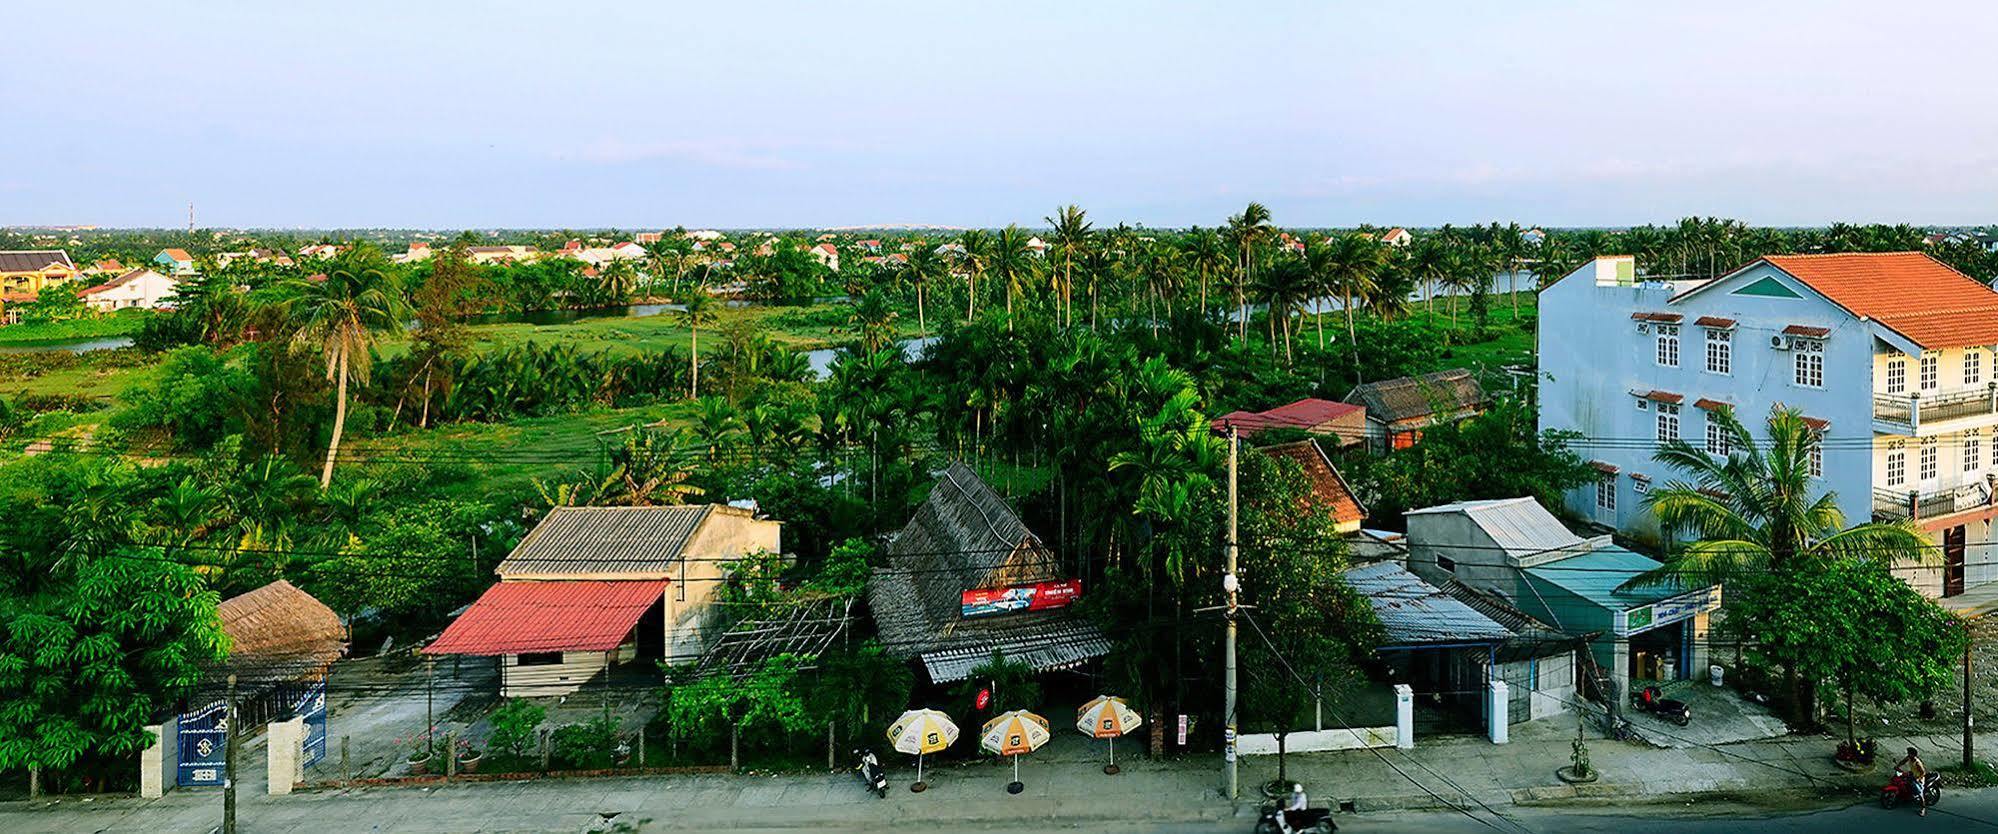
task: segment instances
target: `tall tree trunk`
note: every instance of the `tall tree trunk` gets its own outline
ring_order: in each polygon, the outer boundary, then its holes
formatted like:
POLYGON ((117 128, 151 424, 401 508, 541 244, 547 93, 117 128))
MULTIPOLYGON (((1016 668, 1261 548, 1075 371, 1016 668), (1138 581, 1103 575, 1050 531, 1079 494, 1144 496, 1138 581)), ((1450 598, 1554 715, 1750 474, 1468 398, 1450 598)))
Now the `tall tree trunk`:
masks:
POLYGON ((924 296, 922 283, 916 284, 916 300, 918 309, 919 323, 919 332, 923 338, 927 338, 927 333, 926 320, 924 308, 924 296))
POLYGON ((320 485, 323 491, 329 486, 343 432, 347 409, 348 365, 347 348, 341 347, 337 361, 336 408, 334 424, 320 479, 320 485))
POLYGON ((1344 310, 1349 332, 1349 350, 1352 354, 1354 367, 1356 386, 1362 383, 1362 374, 1360 353, 1358 349, 1355 316, 1353 308, 1353 297, 1349 286, 1343 297, 1344 310))
POLYGON ((977 295, 978 271, 970 271, 968 275, 967 310, 966 322, 970 322, 975 316, 975 304, 977 295))
POLYGON ((698 351, 698 325, 690 327, 691 334, 690 367, 690 399, 698 399, 699 366, 698 351))

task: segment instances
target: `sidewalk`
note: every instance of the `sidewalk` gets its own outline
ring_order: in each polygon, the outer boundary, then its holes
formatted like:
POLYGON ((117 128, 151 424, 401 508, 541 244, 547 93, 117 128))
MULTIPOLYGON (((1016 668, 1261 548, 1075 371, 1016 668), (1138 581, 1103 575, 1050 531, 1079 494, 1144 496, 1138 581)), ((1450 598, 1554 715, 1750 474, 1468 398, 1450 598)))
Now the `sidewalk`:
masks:
MULTIPOLYGON (((1214 821, 1249 814, 1218 799, 1219 757, 1157 762, 1131 757, 1118 777, 1101 773, 1101 746, 1064 738, 1020 764, 1026 793, 1010 797, 1003 789, 1012 772, 1002 761, 984 761, 928 768, 929 791, 915 795, 906 790, 914 770, 895 760, 887 800, 862 791, 852 774, 656 776, 310 791, 287 797, 239 794, 241 832, 404 832, 674 830, 815 828, 823 830, 934 829, 940 819, 992 825, 1019 823, 1088 827, 1089 823, 1214 821)), ((1579 788, 1562 784, 1553 771, 1569 762, 1572 731, 1550 721, 1518 727, 1514 743, 1498 747, 1478 738, 1433 738, 1414 749, 1292 755, 1288 775, 1306 784, 1316 804, 1351 803, 1355 811, 1548 804, 1665 802, 1702 796, 1752 800, 1850 794, 1878 789, 1882 774, 1848 774, 1831 762, 1832 738, 1795 737, 1709 748, 1663 749, 1595 739, 1588 746, 1601 780, 1579 788)), ((0 805, 0 830, 30 834, 83 831, 209 831, 220 819, 219 793, 177 791, 160 800, 109 798, 0 805)), ((1253 809, 1256 786, 1276 775, 1274 756, 1242 760, 1243 809, 1253 809)), ((1937 766, 1957 759, 1951 738, 1880 739, 1883 750, 1918 745, 1937 766)))

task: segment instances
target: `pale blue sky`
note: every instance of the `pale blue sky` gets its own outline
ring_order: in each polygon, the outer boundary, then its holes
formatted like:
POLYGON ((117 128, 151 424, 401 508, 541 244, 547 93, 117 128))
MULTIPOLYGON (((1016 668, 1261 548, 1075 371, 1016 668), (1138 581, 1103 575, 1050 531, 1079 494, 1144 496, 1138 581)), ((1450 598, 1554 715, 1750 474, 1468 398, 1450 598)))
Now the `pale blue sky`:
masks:
POLYGON ((0 65, 11 116, 0 134, 0 224, 180 225, 192 200, 204 226, 807 226, 905 222, 969 225, 1036 224, 1058 204, 1080 203, 1101 223, 1214 224, 1253 198, 1290 226, 1466 223, 1500 219, 1547 225, 1622 225, 1707 213, 1772 225, 1875 220, 1942 224, 1998 222, 1998 17, 1986 3, 1726 2, 1009 2, 403 3, 29 3, 0 12, 0 21, 35 37, 0 65))

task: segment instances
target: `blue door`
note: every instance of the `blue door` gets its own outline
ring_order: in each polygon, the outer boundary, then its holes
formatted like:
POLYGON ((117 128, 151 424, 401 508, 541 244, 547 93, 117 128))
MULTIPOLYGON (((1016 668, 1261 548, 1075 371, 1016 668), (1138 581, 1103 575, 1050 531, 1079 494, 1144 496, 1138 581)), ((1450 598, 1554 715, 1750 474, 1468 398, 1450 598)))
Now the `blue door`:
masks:
POLYGON ((218 700, 200 709, 182 715, 178 722, 178 751, 176 784, 183 787, 202 786, 221 786, 224 781, 228 726, 226 702, 218 700))

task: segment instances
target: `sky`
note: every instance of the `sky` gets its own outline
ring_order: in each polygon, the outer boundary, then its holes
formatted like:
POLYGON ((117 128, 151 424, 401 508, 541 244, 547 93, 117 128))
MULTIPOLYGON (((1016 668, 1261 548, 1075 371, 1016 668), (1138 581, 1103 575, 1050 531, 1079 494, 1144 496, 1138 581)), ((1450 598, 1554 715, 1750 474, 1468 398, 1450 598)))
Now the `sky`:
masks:
POLYGON ((1080 204, 1098 224, 1215 225, 1253 199, 1289 227, 1500 222, 1553 226, 1617 226, 1712 214, 1768 226, 1877 221, 1944 225, 1998 222, 1998 16, 1987 3, 1733 2, 1120 2, 533 2, 259 3, 27 3, 0 12, 0 25, 45 35, 0 65, 12 115, 0 133, 0 225, 184 226, 190 201, 202 226, 498 228, 813 227, 907 223, 961 226, 1038 225, 1060 205, 1080 204))

